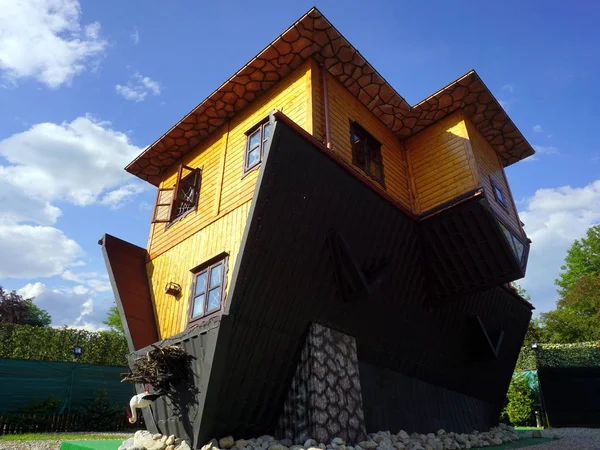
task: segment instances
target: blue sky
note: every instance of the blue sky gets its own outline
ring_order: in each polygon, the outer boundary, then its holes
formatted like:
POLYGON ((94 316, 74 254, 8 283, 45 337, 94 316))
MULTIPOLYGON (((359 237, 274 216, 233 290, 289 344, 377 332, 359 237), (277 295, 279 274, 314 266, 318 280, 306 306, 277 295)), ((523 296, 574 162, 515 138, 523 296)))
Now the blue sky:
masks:
MULTIPOLYGON (((113 301, 97 239, 107 232, 145 247, 155 189, 126 173, 122 168, 314 4, 302 1, 265 5, 247 2, 100 2, 68 0, 0 0, 0 106, 0 271, 0 284, 32 297, 52 314, 54 324, 98 329, 113 301)), ((316 5, 337 28, 412 105, 473 68, 479 74, 538 153, 506 171, 533 246, 527 276, 523 282, 539 312, 553 308, 556 298, 554 285, 566 248, 591 225, 600 222, 600 148, 594 132, 600 118, 597 87, 600 76, 600 6, 592 2, 523 1, 485 2, 320 2, 316 5)))

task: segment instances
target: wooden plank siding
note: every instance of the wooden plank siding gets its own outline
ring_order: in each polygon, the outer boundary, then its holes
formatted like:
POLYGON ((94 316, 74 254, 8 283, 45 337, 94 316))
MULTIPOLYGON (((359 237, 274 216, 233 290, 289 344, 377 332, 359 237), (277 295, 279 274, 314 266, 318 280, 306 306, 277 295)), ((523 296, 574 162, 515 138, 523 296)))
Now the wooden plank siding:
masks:
POLYGON ((179 163, 192 167, 203 167, 200 196, 197 210, 167 227, 162 222, 151 226, 148 250, 151 260, 191 236, 208 225, 251 199, 259 170, 254 170, 244 176, 243 165, 247 131, 266 117, 272 109, 280 109, 300 126, 308 130, 312 129, 310 61, 307 61, 238 115, 208 138, 166 171, 160 188, 169 188, 174 186, 179 163))
POLYGON ((415 197, 414 209, 416 214, 421 214, 452 200, 476 188, 476 180, 469 155, 470 151, 467 129, 461 112, 457 112, 443 119, 427 128, 405 141, 415 197))
MULTIPOLYGON (((385 192, 407 208, 411 208, 409 180, 403 145, 399 139, 370 111, 341 84, 332 76, 328 73, 327 81, 329 104, 330 128, 332 151, 352 165, 352 150, 350 136, 350 121, 356 121, 369 133, 381 143, 381 149, 384 171, 384 186, 367 177, 373 185, 385 192)), ((313 91, 316 112, 315 135, 320 140, 325 136, 325 127, 322 123, 323 95, 321 75, 315 77, 317 89, 313 91)), ((322 68, 316 67, 315 71, 322 68)))
POLYGON ((230 286, 233 269, 239 250, 251 202, 248 201, 166 252, 148 262, 146 266, 152 294, 158 330, 161 339, 165 339, 182 331, 186 328, 188 320, 189 302, 191 291, 193 275, 191 269, 224 252, 228 253, 227 283, 225 290, 230 286), (182 296, 178 299, 165 293, 163 289, 168 282, 178 283, 182 289, 182 296))
POLYGON ((481 184, 493 210, 518 235, 523 236, 522 228, 520 224, 520 220, 504 173, 504 169, 498 155, 488 142, 468 119, 465 120, 473 152, 481 178, 481 184), (507 204, 506 208, 501 205, 496 199, 492 185, 492 180, 497 186, 501 188, 507 204))

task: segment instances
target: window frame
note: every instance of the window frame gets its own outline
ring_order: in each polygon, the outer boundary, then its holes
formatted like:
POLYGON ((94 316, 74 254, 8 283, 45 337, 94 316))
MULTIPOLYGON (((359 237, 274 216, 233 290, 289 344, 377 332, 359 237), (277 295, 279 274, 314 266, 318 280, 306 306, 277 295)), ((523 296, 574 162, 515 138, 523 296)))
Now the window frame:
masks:
POLYGON ((244 175, 258 168, 262 164, 266 143, 270 137, 271 133, 266 139, 264 136, 264 130, 267 125, 272 129, 272 124, 268 116, 245 133, 246 137, 243 166, 243 175, 244 175), (257 161, 250 165, 248 161, 250 153, 250 146, 251 138, 257 131, 260 133, 260 137, 258 149, 259 151, 259 157, 257 161))
POLYGON ((364 173, 383 187, 385 187, 385 175, 382 151, 382 144, 362 126, 356 121, 350 120, 350 140, 352 152, 352 163, 364 173), (363 166, 358 160, 359 146, 358 144, 361 139, 364 143, 365 149, 363 149, 365 161, 363 166), (376 153, 378 161, 374 161, 379 170, 379 178, 370 170, 373 152, 376 153), (356 136, 358 140, 353 139, 356 136))
POLYGON ((193 274, 193 279, 191 285, 191 290, 189 300, 188 323, 188 328, 195 325, 202 323, 213 317, 222 313, 223 308, 225 301, 227 283, 228 263, 228 253, 223 253, 190 270, 193 274), (220 288, 219 307, 212 311, 208 312, 209 292, 216 287, 210 287, 210 279, 212 270, 219 265, 222 265, 222 270, 220 282, 218 286, 220 288), (196 298, 204 294, 204 306, 203 313, 197 317, 193 317, 193 314, 196 298), (196 287, 198 279, 202 274, 206 274, 204 290, 198 293, 196 291, 196 287))
POLYGON ((493 180, 490 175, 490 184, 492 188, 493 194, 495 201, 499 204, 508 212, 510 212, 508 204, 505 193, 501 186, 493 180))
POLYGON ((178 169, 176 181, 174 187, 170 188, 158 188, 157 195, 153 211, 151 223, 165 223, 167 228, 176 221, 181 219, 190 213, 197 210, 199 201, 202 182, 202 177, 203 167, 194 168, 181 164, 178 169), (191 208, 179 214, 175 215, 176 211, 179 207, 178 202, 186 201, 179 198, 181 185, 186 183, 185 179, 193 174, 196 178, 193 184, 187 184, 195 189, 194 201, 189 201, 190 204, 193 204, 191 208), (159 208, 168 206, 167 218, 156 219, 159 208), (159 203, 162 194, 169 191, 171 192, 169 203, 159 203), (190 172, 187 175, 183 176, 184 169, 190 172))

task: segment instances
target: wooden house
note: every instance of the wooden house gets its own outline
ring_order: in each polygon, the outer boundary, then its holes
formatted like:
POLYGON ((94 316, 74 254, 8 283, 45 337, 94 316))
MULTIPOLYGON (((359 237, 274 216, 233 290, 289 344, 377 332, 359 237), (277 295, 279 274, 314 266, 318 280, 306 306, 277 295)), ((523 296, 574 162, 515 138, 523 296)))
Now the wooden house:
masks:
POLYGON ((378 430, 434 431, 440 428, 456 431, 485 430, 496 422, 533 308, 506 284, 524 276, 529 247, 503 168, 535 153, 475 71, 469 72, 412 107, 316 9, 311 9, 127 166, 126 170, 158 188, 147 250, 105 234, 101 242, 133 360, 152 344, 179 344, 197 358, 191 366, 196 385, 157 401, 144 415, 150 430, 187 437, 196 448, 211 438, 232 434, 240 438, 272 433, 298 441, 310 436, 323 442, 338 435, 353 443, 378 430))

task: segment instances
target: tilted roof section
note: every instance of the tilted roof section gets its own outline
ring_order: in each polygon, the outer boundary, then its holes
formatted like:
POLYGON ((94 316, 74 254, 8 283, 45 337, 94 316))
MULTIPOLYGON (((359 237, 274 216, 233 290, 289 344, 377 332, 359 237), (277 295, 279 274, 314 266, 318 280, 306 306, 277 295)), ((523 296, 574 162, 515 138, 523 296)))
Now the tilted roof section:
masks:
POLYGON ((317 9, 313 8, 270 44, 126 167, 127 171, 157 186, 161 182, 160 173, 197 145, 205 138, 300 65, 311 56, 326 69, 401 139, 407 138, 455 111, 461 108, 500 156, 503 164, 507 166, 535 153, 532 148, 479 77, 475 71, 469 72, 431 96, 411 107, 317 9))

